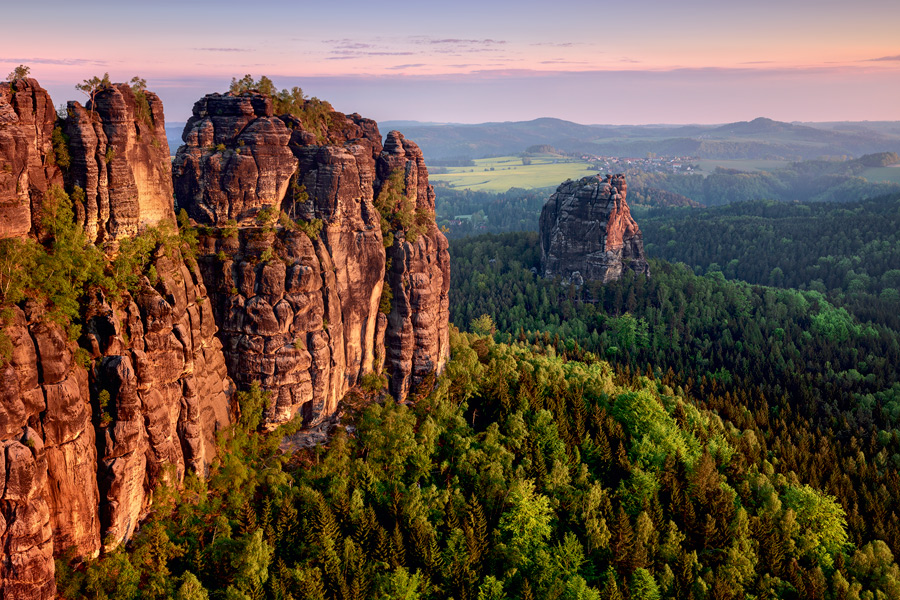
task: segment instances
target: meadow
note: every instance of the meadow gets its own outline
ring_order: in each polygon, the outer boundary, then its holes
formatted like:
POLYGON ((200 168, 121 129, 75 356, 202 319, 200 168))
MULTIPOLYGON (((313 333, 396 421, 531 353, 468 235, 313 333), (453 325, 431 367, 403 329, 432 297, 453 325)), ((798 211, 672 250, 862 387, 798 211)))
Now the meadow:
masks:
POLYGON ((472 190, 492 192, 504 192, 513 187, 528 189, 557 186, 567 179, 575 179, 594 173, 590 168, 590 164, 584 161, 545 157, 532 157, 530 165, 522 165, 522 157, 512 156, 475 159, 475 167, 446 167, 447 173, 430 174, 429 178, 432 183, 445 182, 452 188, 467 188, 472 190))
POLYGON ((885 182, 900 183, 900 165, 893 165, 886 167, 875 167, 866 169, 862 174, 868 181, 875 182, 885 182))

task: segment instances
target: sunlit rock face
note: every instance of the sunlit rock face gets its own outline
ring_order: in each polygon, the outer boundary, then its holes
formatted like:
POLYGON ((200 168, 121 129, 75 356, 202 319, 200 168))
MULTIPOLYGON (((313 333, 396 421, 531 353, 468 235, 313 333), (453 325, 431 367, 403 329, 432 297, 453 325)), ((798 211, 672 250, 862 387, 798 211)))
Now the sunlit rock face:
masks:
POLYGON ((543 207, 540 219, 540 234, 542 254, 541 264, 544 277, 557 277, 580 284, 586 281, 610 282, 620 278, 626 268, 649 276, 649 267, 644 253, 642 235, 630 212, 626 199, 627 187, 624 175, 619 174, 614 176, 593 176, 562 183, 543 207))
POLYGON ((65 129, 73 161, 66 178, 70 188, 82 190, 73 195, 77 219, 84 227, 90 239, 100 242, 134 236, 143 227, 154 225, 164 220, 174 221, 172 181, 162 102, 154 93, 140 90, 138 96, 128 84, 115 84, 97 92, 85 108, 75 101, 68 102, 65 129))
POLYGON ((49 95, 36 80, 29 78, 0 84, 0 238, 27 236, 40 219, 40 208, 51 185, 62 184, 62 174, 55 161, 51 139, 57 116, 53 103, 49 95))
MULTIPOLYGON (((153 256, 154 280, 142 277, 137 290, 112 299, 96 289, 81 308, 81 334, 76 343, 62 326, 47 317, 45 307, 31 299, 8 310, 1 329, 10 346, 9 360, 0 361, 0 598, 55 598, 54 559, 71 551, 75 557, 91 557, 130 538, 151 507, 154 490, 165 481, 179 481, 189 468, 204 475, 215 454, 215 433, 229 424, 233 386, 228 376, 212 309, 196 263, 175 250, 153 256)), ((140 103, 129 86, 117 83, 95 95, 92 110, 70 102, 66 118, 58 119, 49 95, 32 79, 0 85, 0 238, 39 236, 41 215, 51 206, 51 186, 65 186, 73 200, 75 217, 93 242, 119 241, 152 225, 175 227, 169 159, 161 104, 150 91, 140 103), (53 139, 64 142, 70 164, 58 165, 53 139)))
POLYGON ((325 129, 294 115, 275 115, 271 99, 256 93, 237 94, 209 94, 196 103, 174 163, 175 195, 192 219, 210 227, 203 238, 202 272, 213 299, 230 375, 244 389, 256 381, 274 397, 265 415, 268 426, 276 426, 300 414, 309 425, 333 414, 341 398, 367 373, 388 373, 391 393, 402 400, 442 369, 447 359, 449 263, 446 240, 433 221, 434 195, 419 148, 392 131, 383 146, 376 122, 358 116, 330 111, 325 129), (432 215, 424 233, 410 241, 398 230, 391 246, 385 249, 376 197, 395 171, 402 171, 407 197, 432 215), (280 212, 292 220, 322 225, 317 234, 309 235, 275 220, 280 212), (391 287, 394 299, 390 312, 378 312, 385 284, 391 287))

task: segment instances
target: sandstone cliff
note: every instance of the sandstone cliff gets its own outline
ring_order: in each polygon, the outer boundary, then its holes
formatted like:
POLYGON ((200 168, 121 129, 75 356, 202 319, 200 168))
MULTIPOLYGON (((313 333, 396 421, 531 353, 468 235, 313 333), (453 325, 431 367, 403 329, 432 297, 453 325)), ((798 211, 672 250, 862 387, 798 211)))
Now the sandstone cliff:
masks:
POLYGON ((174 221, 169 147, 166 136, 162 103, 154 93, 138 89, 136 94, 128 84, 115 84, 96 93, 86 108, 73 101, 68 102, 65 128, 71 155, 71 164, 67 174, 68 188, 81 190, 74 194, 78 220, 91 240, 99 242, 133 236, 143 227, 154 225, 164 219, 174 221))
POLYGON ((257 380, 274 395, 265 419, 270 426, 285 422, 299 411, 309 424, 333 413, 339 400, 365 373, 385 371, 390 375, 390 391, 401 401, 429 375, 440 371, 447 359, 449 263, 446 240, 434 223, 434 195, 419 148, 392 131, 383 147, 376 123, 363 117, 330 111, 321 124, 301 115, 275 116, 271 98, 254 93, 238 94, 210 94, 196 103, 173 166, 176 198, 195 221, 211 226, 204 237, 203 275, 213 299, 230 374, 243 388, 257 380), (375 205, 380 192, 396 172, 403 180, 404 209, 425 215, 415 235, 407 235, 409 227, 395 227, 391 214, 382 215, 375 205), (394 298, 389 310, 379 314, 385 284, 394 298))
POLYGON ((257 94, 208 96, 197 102, 175 162, 173 190, 161 103, 154 94, 117 83, 98 92, 86 107, 70 101, 65 118, 57 118, 48 94, 30 78, 0 87, 0 243, 0 254, 23 239, 39 237, 42 208, 54 185, 64 184, 74 204, 76 224, 111 260, 138 236, 152 248, 126 289, 93 287, 80 297, 80 333, 49 318, 43 295, 5 305, 0 325, 0 598, 52 598, 55 592, 53 559, 69 552, 87 558, 128 540, 151 508, 154 490, 165 481, 179 481, 188 469, 205 474, 215 451, 215 432, 232 422, 232 379, 245 388, 257 380, 274 395, 266 420, 271 427, 300 414, 310 425, 334 413, 344 394, 366 374, 388 374, 390 391, 399 400, 428 389, 448 358, 449 257, 446 240, 434 223, 434 195, 420 149, 394 131, 384 143, 374 121, 333 111, 275 116, 270 98, 257 94), (200 262, 185 254, 175 231, 172 194, 200 225, 200 262))
MULTIPOLYGON (((156 251, 150 261, 153 279, 143 275, 134 291, 112 300, 96 289, 82 308, 81 351, 62 326, 47 318, 42 304, 31 300, 6 309, 1 330, 12 351, 0 363, 0 516, 0 596, 7 598, 52 598, 55 593, 53 558, 71 550, 77 556, 97 555, 102 542, 114 547, 131 535, 150 506, 154 489, 165 479, 180 479, 188 468, 204 473, 215 452, 215 432, 229 423, 231 389, 211 307, 195 261, 184 259, 176 248, 156 251)), ((70 184, 90 192, 84 198, 97 200, 94 212, 79 210, 77 218, 92 240, 120 239, 156 222, 175 230, 161 105, 148 93, 151 123, 135 121, 132 90, 121 84, 97 94, 95 115, 72 103, 66 123, 57 123, 50 98, 33 80, 18 80, 11 96, 10 86, 0 87, 0 115, 7 119, 0 127, 0 153, 15 175, 20 195, 2 205, 7 212, 0 238, 34 236, 45 194, 51 185, 63 183, 63 175, 53 160, 51 137, 55 125, 69 130, 70 184), (109 145, 85 144, 89 131, 109 145), (92 164, 97 167, 94 180, 80 178, 92 164), (111 147, 122 150, 102 163, 111 147)))
POLYGON ((642 236, 637 224, 631 216, 626 200, 627 186, 624 175, 619 174, 602 179, 598 176, 585 177, 577 181, 568 181, 561 184, 543 207, 540 219, 540 234, 542 254, 541 263, 544 277, 559 277, 579 285, 585 281, 609 282, 620 278, 626 268, 649 276, 649 267, 644 254, 642 236))
POLYGON ((37 218, 45 195, 52 184, 62 184, 62 175, 56 165, 51 139, 57 116, 50 96, 35 80, 28 78, 0 84, 0 237, 24 237, 30 232, 37 218))

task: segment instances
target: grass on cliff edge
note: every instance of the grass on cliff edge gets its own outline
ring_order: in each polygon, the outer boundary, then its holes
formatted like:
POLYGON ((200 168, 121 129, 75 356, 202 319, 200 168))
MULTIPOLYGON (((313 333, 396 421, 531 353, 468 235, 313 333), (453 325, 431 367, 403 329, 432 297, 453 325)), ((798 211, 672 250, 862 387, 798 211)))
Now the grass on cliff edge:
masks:
POLYGON ((560 158, 532 157, 530 165, 523 165, 521 157, 513 156, 475 159, 475 166, 463 167, 445 167, 446 173, 429 174, 432 182, 446 181, 451 188, 466 188, 474 190, 492 192, 504 192, 513 187, 517 187, 526 189, 557 186, 566 179, 577 179, 595 173, 587 162, 560 158))

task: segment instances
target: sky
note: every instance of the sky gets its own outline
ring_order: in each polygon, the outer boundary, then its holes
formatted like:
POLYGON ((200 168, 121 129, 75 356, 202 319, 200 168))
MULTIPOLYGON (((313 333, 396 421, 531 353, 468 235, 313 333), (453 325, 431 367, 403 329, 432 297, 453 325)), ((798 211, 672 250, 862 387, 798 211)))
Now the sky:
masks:
POLYGON ((554 117, 590 124, 719 123, 750 120, 760 116, 786 121, 900 120, 900 3, 896 0, 757 0, 753 2, 690 0, 636 0, 615 3, 597 0, 407 2, 299 0, 157 0, 139 3, 128 0, 44 0, 35 3, 17 2, 3 8, 4 32, 0 40, 0 75, 24 63, 57 102, 85 99, 74 84, 108 71, 113 81, 126 81, 139 74, 163 100, 168 121, 186 121, 194 101, 208 92, 225 92, 232 77, 268 75, 278 87, 300 86, 306 94, 330 101, 337 110, 377 119, 472 123, 554 117))

